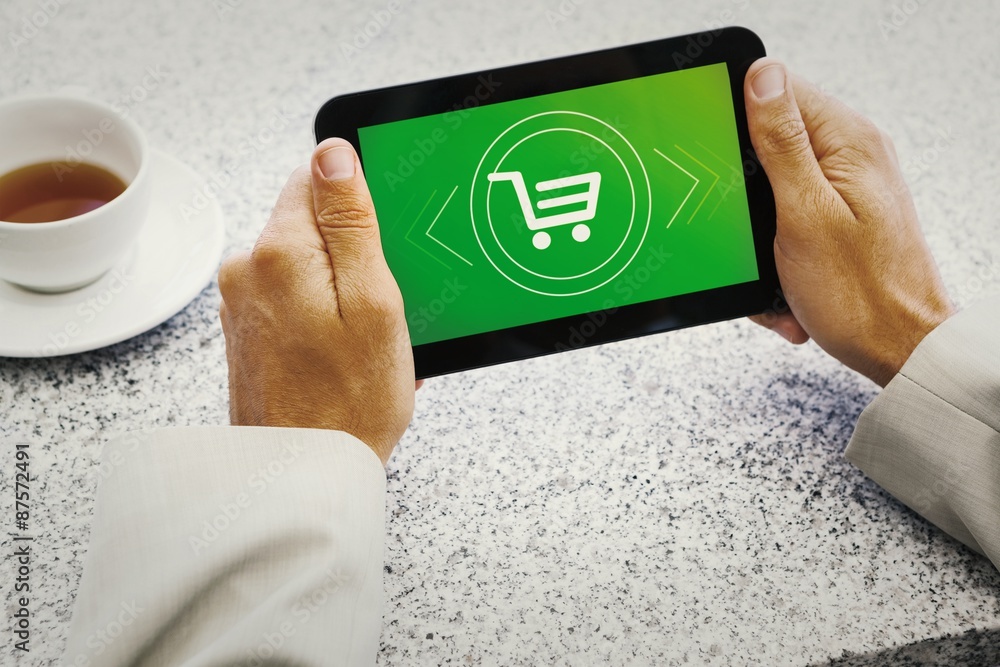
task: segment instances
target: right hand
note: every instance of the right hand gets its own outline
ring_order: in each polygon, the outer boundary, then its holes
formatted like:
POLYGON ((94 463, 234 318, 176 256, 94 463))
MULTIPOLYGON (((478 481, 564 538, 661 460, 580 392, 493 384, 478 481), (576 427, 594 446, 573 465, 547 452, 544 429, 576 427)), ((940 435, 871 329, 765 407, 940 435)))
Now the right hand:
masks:
POLYGON ((751 140, 774 191, 778 225, 773 249, 781 285, 791 313, 754 316, 750 319, 779 333, 795 344, 812 338, 829 354, 884 387, 897 373, 922 338, 955 312, 921 231, 912 199, 903 179, 892 141, 867 119, 801 79, 790 77, 781 62, 762 58, 749 69, 744 85, 751 140))

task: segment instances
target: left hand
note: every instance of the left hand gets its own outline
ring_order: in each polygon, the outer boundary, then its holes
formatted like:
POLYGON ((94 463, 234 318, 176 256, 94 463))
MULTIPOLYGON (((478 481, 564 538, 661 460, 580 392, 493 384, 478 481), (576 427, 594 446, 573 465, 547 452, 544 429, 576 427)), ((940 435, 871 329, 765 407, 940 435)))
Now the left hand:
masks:
POLYGON ((385 464, 412 418, 415 386, 412 351, 400 292, 384 258, 374 206, 354 150, 346 140, 328 139, 316 148, 310 165, 293 172, 253 250, 229 257, 219 271, 219 286, 224 300, 220 309, 229 366, 231 420, 232 424, 345 430, 369 445, 385 464))

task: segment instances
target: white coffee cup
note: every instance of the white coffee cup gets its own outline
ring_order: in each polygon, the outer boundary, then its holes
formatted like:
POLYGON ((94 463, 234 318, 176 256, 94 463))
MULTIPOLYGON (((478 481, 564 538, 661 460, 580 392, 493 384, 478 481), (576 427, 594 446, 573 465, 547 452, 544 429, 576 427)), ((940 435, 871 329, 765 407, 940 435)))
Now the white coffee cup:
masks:
POLYGON ((150 196, 149 151, 144 134, 131 119, 125 118, 108 105, 78 97, 57 95, 11 98, 0 102, 0 175, 34 164, 52 161, 66 161, 68 169, 81 161, 105 168, 128 184, 126 190, 113 200, 95 209, 74 217, 51 222, 23 223, 0 221, 0 279, 35 291, 60 292, 80 288, 97 280, 119 261, 134 243, 147 217, 150 196))

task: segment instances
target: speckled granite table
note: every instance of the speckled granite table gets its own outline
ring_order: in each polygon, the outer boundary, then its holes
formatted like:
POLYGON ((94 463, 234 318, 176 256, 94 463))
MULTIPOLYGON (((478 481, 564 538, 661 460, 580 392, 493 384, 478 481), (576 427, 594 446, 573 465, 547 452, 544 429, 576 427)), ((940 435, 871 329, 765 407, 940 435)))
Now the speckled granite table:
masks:
MULTIPOLYGON (((866 665, 959 664, 1000 641, 1000 573, 893 500, 841 458, 854 423, 876 389, 810 347, 796 349, 745 322, 733 322, 434 380, 419 394, 414 422, 390 466, 382 665, 451 664, 866 665)), ((771 51, 872 117, 894 135, 930 241, 951 291, 962 305, 1000 290, 1000 160, 997 3, 845 0, 834 3, 744 0, 678 1, 519 0, 491 3, 412 0, 372 38, 358 37, 384 2, 231 0, 154 2, 5 0, 0 6, 0 94, 49 91, 73 84, 109 101, 125 100, 156 146, 188 162, 207 178, 245 156, 230 185, 219 193, 233 250, 251 244, 287 174, 310 153, 312 113, 335 93, 679 34, 722 22, 744 24, 760 32, 771 51), (149 67, 163 67, 165 78, 138 101, 133 92, 149 67)), ((136 427, 223 423, 227 413, 223 338, 216 316, 219 297, 214 283, 184 311, 150 333, 102 351, 46 361, 0 359, 0 438, 5 462, 16 439, 30 442, 35 457, 37 557, 32 652, 15 657, 5 630, 0 663, 48 665, 61 653, 86 547, 99 450, 109 436, 136 427)), ((3 509, 11 510, 10 466, 3 465, 3 509)), ((12 609, 8 558, 2 595, 12 609)))

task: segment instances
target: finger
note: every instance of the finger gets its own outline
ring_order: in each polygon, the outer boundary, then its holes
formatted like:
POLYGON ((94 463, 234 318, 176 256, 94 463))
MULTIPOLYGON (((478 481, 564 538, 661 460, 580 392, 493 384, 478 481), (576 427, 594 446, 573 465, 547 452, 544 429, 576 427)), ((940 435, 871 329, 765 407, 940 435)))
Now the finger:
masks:
POLYGON ((871 206, 873 194, 880 195, 890 191, 897 185, 898 166, 890 140, 872 121, 837 99, 824 93, 811 83, 793 75, 791 79, 802 117, 808 132, 813 150, 828 181, 856 214, 871 206))
POLYGON ((797 345, 804 344, 810 339, 809 335, 801 325, 792 313, 784 313, 780 314, 772 313, 759 314, 748 318, 755 323, 761 326, 777 333, 790 342, 797 345))
POLYGON ((870 120, 835 97, 827 94, 810 82, 798 76, 792 75, 790 79, 796 101, 812 145, 813 151, 820 163, 826 157, 846 147, 854 149, 864 148, 882 155, 887 154, 883 133, 870 120))
POLYGON ((758 156, 768 176, 777 198, 797 199, 803 191, 813 192, 827 183, 812 147, 806 125, 800 112, 793 88, 788 83, 788 75, 783 63, 766 57, 755 62, 747 73, 744 88, 751 139, 758 156))
POLYGON ((882 136, 884 146, 892 161, 895 170, 901 171, 901 166, 899 160, 897 151, 894 142, 889 134, 883 131, 882 136))
POLYGON ((268 221, 257 240, 255 248, 269 244, 274 244, 287 249, 303 252, 310 250, 326 251, 324 242, 316 226, 314 214, 311 169, 303 164, 291 174, 279 195, 268 221))
POLYGON ((387 288, 392 281, 382 250, 377 219, 373 202, 356 154, 350 143, 342 139, 330 138, 317 145, 311 164, 313 204, 317 226, 332 261, 336 289, 341 298, 349 299, 354 295, 367 300, 381 289, 387 288))
POLYGON ((227 335, 228 320, 227 319, 227 307, 224 300, 220 300, 219 317, 221 326, 223 330, 224 335, 227 335))
POLYGON ((221 296, 225 299, 235 299, 240 285, 243 283, 251 255, 250 251, 245 250, 236 252, 226 257, 220 266, 217 279, 221 296))
POLYGON ((420 389, 424 384, 425 380, 416 380, 415 385, 415 391, 420 389))

